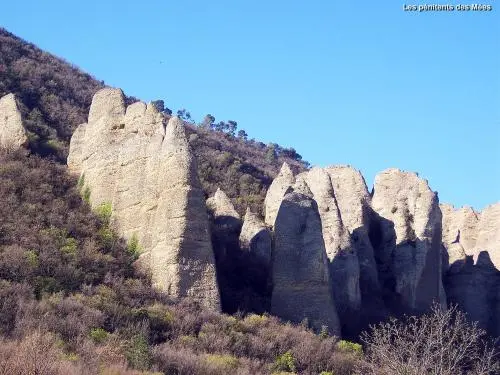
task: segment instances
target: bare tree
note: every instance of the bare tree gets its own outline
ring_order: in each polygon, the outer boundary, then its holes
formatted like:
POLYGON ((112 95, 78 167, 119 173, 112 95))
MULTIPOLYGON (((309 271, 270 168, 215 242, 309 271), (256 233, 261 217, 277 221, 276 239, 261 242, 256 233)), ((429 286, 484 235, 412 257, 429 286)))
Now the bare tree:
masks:
POLYGON ((477 322, 473 323, 468 322, 464 313, 460 311, 454 306, 447 310, 443 310, 439 305, 434 305, 429 313, 418 317, 412 316, 402 320, 392 319, 388 322, 371 326, 371 330, 362 334, 361 338, 365 345, 367 367, 362 370, 363 374, 407 375, 491 375, 500 373, 499 354, 492 343, 488 341, 486 333, 477 326, 477 322))

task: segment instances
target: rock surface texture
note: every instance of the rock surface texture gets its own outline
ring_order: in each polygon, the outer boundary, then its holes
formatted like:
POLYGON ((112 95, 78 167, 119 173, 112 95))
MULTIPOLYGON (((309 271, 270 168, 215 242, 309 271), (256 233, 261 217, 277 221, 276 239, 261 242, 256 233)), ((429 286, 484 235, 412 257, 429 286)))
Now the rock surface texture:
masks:
POLYGON ((112 220, 121 234, 128 238, 137 237, 142 248, 141 263, 148 265, 155 285, 162 290, 179 297, 189 296, 212 308, 219 309, 220 304, 214 257, 211 242, 204 194, 197 176, 197 166, 188 145, 183 124, 178 118, 172 117, 165 128, 164 117, 153 105, 140 102, 125 107, 123 93, 120 89, 105 88, 95 94, 91 105, 88 122, 79 126, 71 139, 68 165, 71 171, 80 175, 83 189, 89 189, 91 206, 96 207, 102 204, 110 204, 112 208, 112 220))
POLYGON ((494 336, 500 335, 500 261, 499 257, 500 249, 500 203, 496 203, 485 208, 482 213, 476 213, 469 207, 455 209, 450 205, 440 205, 443 213, 443 245, 446 250, 449 261, 449 266, 444 277, 445 287, 449 303, 456 304, 467 313, 470 319, 478 322, 480 326, 494 336))
POLYGON ((500 202, 487 206, 481 213, 477 228, 477 239, 474 251, 474 256, 477 257, 480 252, 487 251, 490 258, 497 270, 500 270, 500 202))
POLYGON ((440 206, 442 213, 442 225, 443 229, 442 242, 448 253, 448 264, 451 265, 457 261, 464 261, 467 255, 473 255, 477 239, 478 223, 478 216, 471 207, 465 207, 455 210, 454 207, 448 204, 441 204, 440 206))
POLYGON ((325 324, 333 334, 340 334, 340 326, 331 290, 327 256, 322 234, 321 220, 316 202, 305 195, 289 191, 282 200, 275 223, 275 246, 273 254, 273 289, 271 303, 271 312, 284 319, 298 323, 307 318, 312 327, 318 330, 325 324))
POLYGON ((377 222, 371 227, 371 235, 379 266, 379 272, 386 294, 386 301, 392 310, 399 312, 419 312, 426 311, 433 302, 446 303, 445 293, 442 284, 441 249, 441 215, 437 195, 429 187, 427 181, 420 178, 415 174, 401 171, 397 169, 388 169, 377 175, 375 179, 372 207, 377 215, 377 222))
POLYGON ((277 177, 273 181, 268 190, 266 196, 264 203, 265 209, 265 223, 273 228, 276 218, 281 202, 286 192, 295 182, 295 178, 288 164, 284 163, 277 177))
POLYGON ((272 245, 272 235, 270 231, 263 221, 255 214, 248 209, 247 210, 244 219, 243 224, 239 238, 240 247, 242 251, 247 251, 255 255, 257 259, 261 261, 266 267, 269 267, 271 261, 272 245))
POLYGON ((8 94, 0 98, 0 148, 12 151, 16 150, 27 143, 28 139, 27 138, 25 129, 22 120, 21 113, 17 105, 15 96, 12 94, 8 94))

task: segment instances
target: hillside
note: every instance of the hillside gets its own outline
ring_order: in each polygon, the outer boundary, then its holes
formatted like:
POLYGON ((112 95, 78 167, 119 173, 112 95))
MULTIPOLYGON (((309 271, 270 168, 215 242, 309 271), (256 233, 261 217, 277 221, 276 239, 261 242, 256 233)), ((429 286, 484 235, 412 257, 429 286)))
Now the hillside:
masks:
POLYGON ((68 175, 65 167, 38 157, 19 153, 15 155, 0 155, 0 271, 0 374, 146 374, 149 369, 171 374, 265 374, 273 368, 287 368, 275 363, 278 357, 289 352, 295 369, 302 374, 315 374, 327 370, 347 375, 361 359, 358 354, 337 350, 336 339, 317 336, 306 328, 280 324, 276 318, 255 315, 232 317, 203 309, 188 300, 176 303, 151 288, 149 279, 136 273, 131 265, 135 258, 134 247, 120 239, 108 224, 109 217, 104 210, 95 215, 80 197, 75 179, 68 175))
POLYGON ((0 279, 0 374, 199 374, 203 375, 242 374, 399 375, 436 374, 491 375, 500 372, 499 354, 486 337, 500 333, 499 202, 478 213, 440 204, 438 195, 419 174, 392 168, 379 172, 371 193, 360 171, 346 165, 310 169, 295 150, 247 139, 246 131, 236 134, 236 122, 205 122, 196 126, 184 109, 175 116, 159 101, 145 104, 102 82, 0 29, 0 279))
MULTIPOLYGON (((30 149, 41 156, 51 156, 64 164, 68 153, 69 140, 76 126, 87 121, 87 116, 93 95, 104 86, 104 82, 98 80, 67 62, 46 52, 0 28, 0 97, 13 92, 22 104, 23 116, 29 137, 30 149)), ((285 156, 288 150, 275 145, 268 145, 252 140, 247 140, 219 131, 204 129, 189 122, 190 131, 197 136, 191 137, 191 142, 198 161, 200 178, 207 196, 213 194, 219 186, 233 199, 238 211, 243 214, 247 205, 260 212, 266 191, 284 161, 288 162, 296 172, 302 171, 309 165, 298 156, 293 158, 285 156)), ((126 97, 128 104, 137 100, 132 97, 126 97)))

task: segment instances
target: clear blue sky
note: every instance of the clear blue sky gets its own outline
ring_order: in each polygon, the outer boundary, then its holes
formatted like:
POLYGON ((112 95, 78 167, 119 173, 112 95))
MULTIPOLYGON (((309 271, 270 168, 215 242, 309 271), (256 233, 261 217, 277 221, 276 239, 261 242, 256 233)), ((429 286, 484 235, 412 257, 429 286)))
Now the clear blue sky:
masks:
POLYGON ((7 1, 1 6, 0 26, 75 64, 110 85, 123 88, 126 93, 146 100, 163 99, 172 110, 186 107, 197 121, 210 112, 219 120, 234 120, 254 138, 294 148, 314 165, 351 164, 362 171, 370 188, 376 172, 392 167, 419 172, 439 194, 441 201, 461 205, 467 204, 479 209, 500 199, 500 2, 489 0, 494 8, 492 12, 407 13, 402 10, 403 2, 391 0, 367 1, 146 1, 7 1))

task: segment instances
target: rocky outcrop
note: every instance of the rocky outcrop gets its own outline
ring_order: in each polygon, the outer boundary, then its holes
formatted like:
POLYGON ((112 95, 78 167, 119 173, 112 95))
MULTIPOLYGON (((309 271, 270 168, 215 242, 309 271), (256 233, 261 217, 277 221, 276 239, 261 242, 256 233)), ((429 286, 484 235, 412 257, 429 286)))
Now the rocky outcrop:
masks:
POLYGON ((387 303, 395 312, 418 312, 427 310, 434 301, 445 304, 445 296, 441 278, 441 213, 437 196, 429 187, 427 181, 420 178, 414 173, 404 172, 397 169, 388 169, 377 175, 375 179, 372 207, 378 216, 370 229, 371 236, 379 266, 379 274, 385 290, 387 303))
POLYGON ((452 264, 449 269, 444 278, 444 286, 445 286, 449 304, 458 305, 459 309, 467 313, 468 318, 472 321, 477 321, 480 327, 486 330, 493 336, 498 335, 500 331, 499 297, 500 285, 500 272, 494 266, 489 257, 488 252, 484 251, 478 254, 475 261, 473 256, 466 256, 464 260, 452 264))
POLYGON ((207 206, 213 213, 215 217, 221 217, 225 216, 228 217, 232 217, 239 220, 240 216, 235 209, 234 206, 229 198, 225 193, 219 187, 213 197, 209 198, 207 201, 207 206))
POLYGON ((448 264, 451 265, 457 261, 464 261, 467 255, 473 255, 477 239, 478 222, 479 220, 477 215, 471 207, 463 207, 456 210, 452 205, 446 204, 440 204, 440 208, 442 212, 442 226, 443 230, 442 237, 442 241, 448 255, 448 264))
POLYGON ((228 196, 219 188, 213 196, 207 200, 207 206, 213 216, 212 225, 212 237, 215 253, 219 260, 225 259, 230 252, 236 252, 239 245, 239 235, 242 225, 240 217, 228 196))
POLYGON ((272 243, 272 236, 270 231, 263 221, 254 213, 248 208, 247 208, 244 219, 243 224, 239 238, 240 247, 242 251, 246 251, 251 253, 267 267, 269 267, 271 261, 272 243))
POLYGON ((84 189, 89 189, 91 206, 96 207, 102 204, 111 205, 113 223, 126 238, 137 237, 143 251, 142 261, 151 271, 154 285, 172 295, 180 297, 187 296, 200 300, 204 305, 219 309, 219 298, 215 267, 204 195, 197 174, 197 165, 188 145, 183 124, 178 118, 172 117, 165 128, 163 115, 159 113, 153 105, 139 102, 125 107, 123 93, 118 89, 105 88, 95 94, 90 110, 88 123, 79 126, 71 139, 68 165, 71 171, 80 175, 84 189))
POLYGON ((371 196, 361 172, 348 165, 337 165, 326 168, 326 171, 329 175, 342 222, 349 234, 350 245, 356 255, 359 272, 359 286, 363 319, 369 322, 378 320, 385 316, 386 312, 381 299, 381 291, 374 251, 369 236, 369 228, 373 215, 371 205, 371 196))
POLYGON ((481 213, 477 227, 477 240, 475 245, 474 254, 477 257, 480 252, 487 251, 492 262, 498 271, 500 268, 500 201, 485 208, 481 213))
POLYGON ((297 176, 297 182, 303 185, 304 180, 317 204, 320 217, 320 223, 327 256, 328 257, 332 291, 339 316, 343 323, 353 322, 356 313, 361 308, 361 297, 359 284, 360 270, 357 251, 352 244, 349 231, 344 224, 330 176, 327 170, 315 167, 309 171, 297 176))
POLYGON ((275 223, 275 247, 273 253, 273 263, 272 267, 273 285, 271 304, 271 312, 284 319, 294 322, 299 322, 307 318, 312 327, 318 330, 325 324, 333 334, 340 334, 340 326, 334 302, 332 296, 326 251, 323 239, 321 221, 316 202, 306 195, 289 191, 282 200, 275 223))
POLYGON ((21 113, 17 105, 15 96, 12 94, 8 94, 0 98, 0 148, 12 151, 16 150, 27 143, 28 139, 27 138, 25 129, 22 120, 21 113))
POLYGON ((294 184, 295 180, 293 173, 287 163, 284 163, 279 173, 270 186, 267 192, 264 203, 265 213, 265 223, 273 228, 276 218, 281 202, 287 190, 294 184))
POLYGON ((500 247, 500 202, 487 207, 479 215, 469 207, 464 207, 456 210, 450 205, 440 205, 443 213, 443 243, 449 262, 449 267, 446 272, 444 278, 445 287, 449 303, 457 304, 459 308, 467 313, 470 320, 478 322, 479 326, 493 335, 500 335, 500 302, 499 298, 500 286, 500 261, 499 257, 500 247))

